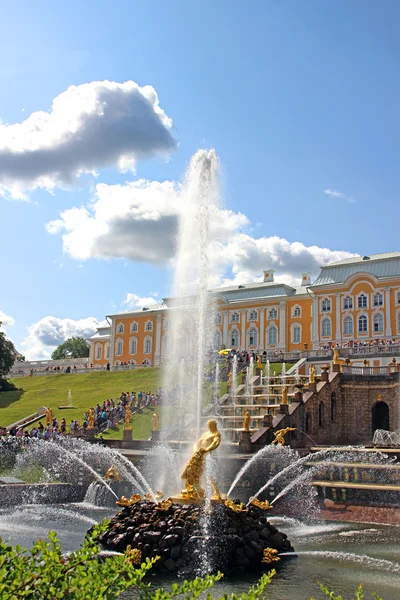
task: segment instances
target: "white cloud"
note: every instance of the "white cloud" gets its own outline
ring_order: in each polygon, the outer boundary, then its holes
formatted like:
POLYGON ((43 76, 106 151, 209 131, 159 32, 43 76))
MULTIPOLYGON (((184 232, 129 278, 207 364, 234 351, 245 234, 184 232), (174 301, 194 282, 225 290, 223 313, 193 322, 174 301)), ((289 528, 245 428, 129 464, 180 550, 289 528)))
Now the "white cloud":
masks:
MULTIPOLYGON (((140 297, 135 294, 131 293, 127 293, 123 304, 127 305, 128 309, 145 308, 149 307, 153 305, 159 304, 159 300, 152 297, 140 297)), ((156 293, 152 295, 159 295, 156 293)))
POLYGON ((350 196, 349 196, 342 192, 341 192, 329 188, 324 190, 324 194, 325 194, 334 199, 342 199, 350 203, 357 203, 356 199, 350 196))
POLYGON ((0 311, 0 323, 1 323, 0 327, 0 331, 6 332, 8 327, 10 327, 14 326, 15 322, 14 318, 10 316, 5 314, 1 309, 0 311))
POLYGON ((141 87, 133 81, 123 83, 97 81, 76 86, 71 86, 53 100, 50 112, 40 111, 33 113, 21 123, 11 124, 0 123, 0 195, 25 200, 27 191, 40 187, 52 192, 54 188, 70 186, 79 176, 85 173, 96 175, 99 168, 117 166, 122 172, 133 171, 137 160, 146 159, 158 153, 168 155, 177 145, 172 133, 172 121, 160 107, 157 93, 152 86, 141 87))
POLYGON ((98 326, 105 325, 93 317, 89 317, 77 320, 71 319, 62 319, 51 316, 47 316, 28 327, 28 334, 22 343, 23 353, 28 360, 42 360, 50 358, 51 354, 56 347, 72 336, 81 336, 85 338, 89 337, 94 334, 98 326))

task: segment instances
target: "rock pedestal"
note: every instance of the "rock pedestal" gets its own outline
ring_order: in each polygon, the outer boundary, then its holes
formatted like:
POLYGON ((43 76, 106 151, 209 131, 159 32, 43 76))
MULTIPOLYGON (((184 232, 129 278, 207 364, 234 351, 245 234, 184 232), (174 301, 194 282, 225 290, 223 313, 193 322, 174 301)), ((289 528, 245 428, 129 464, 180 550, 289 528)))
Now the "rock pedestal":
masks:
POLYGON ((153 441, 159 441, 160 439, 160 431, 154 431, 153 429, 151 437, 152 442, 153 441))
POLYGON ((95 429, 93 428, 86 428, 85 433, 85 437, 93 440, 95 437, 95 429))
POLYGON ((289 405, 287 404, 280 404, 279 413, 282 414, 288 414, 289 412, 289 405))
POLYGON ((124 429, 123 432, 123 441, 132 441, 132 430, 130 429, 124 429))
POLYGON ((250 452, 251 452, 251 435, 250 431, 243 430, 240 435, 239 446, 240 451, 245 453, 250 452))

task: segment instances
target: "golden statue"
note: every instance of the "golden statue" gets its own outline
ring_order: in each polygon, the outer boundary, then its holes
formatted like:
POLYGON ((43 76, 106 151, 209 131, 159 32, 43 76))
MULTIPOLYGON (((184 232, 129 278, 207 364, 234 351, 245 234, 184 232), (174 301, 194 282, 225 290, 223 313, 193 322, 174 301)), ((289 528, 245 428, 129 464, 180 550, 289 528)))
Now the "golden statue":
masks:
POLYGON ((131 409, 129 405, 126 406, 125 415, 125 429, 127 430, 131 430, 131 426, 130 422, 132 417, 132 413, 131 409))
POLYGON ((117 505, 122 507, 131 506, 141 501, 141 497, 140 494, 133 494, 132 496, 128 498, 124 496, 121 497, 119 501, 116 502, 117 505))
POLYGON ((245 413, 244 424, 244 431, 250 431, 250 424, 251 416, 249 411, 248 409, 245 413))
POLYGON ((88 412, 88 429, 94 429, 95 425, 95 418, 94 409, 92 408, 90 408, 88 412))
POLYGON ((291 431, 295 431, 296 429, 297 428, 288 427, 287 428, 279 430, 274 433, 275 437, 275 438, 272 442, 273 445, 279 445, 283 446, 285 444, 285 440, 284 438, 285 434, 291 431))
POLYGON ((284 386, 282 390, 282 402, 280 402, 284 405, 288 405, 288 394, 286 386, 284 386))
POLYGON ((262 372, 262 365, 261 356, 259 353, 257 361, 257 368, 259 368, 262 372))
POLYGON ((208 431, 205 432, 194 446, 194 454, 185 466, 184 470, 181 477, 186 482, 186 490, 181 493, 182 497, 193 498, 205 498, 205 493, 200 484, 201 477, 204 471, 205 463, 205 454, 214 450, 220 445, 221 435, 218 429, 216 421, 212 419, 208 421, 208 431))
POLYGON ((152 417, 152 431, 159 431, 159 416, 157 412, 155 410, 152 417))
POLYGON ((262 510, 268 510, 272 509, 272 505, 270 504, 268 500, 262 501, 258 500, 258 498, 250 498, 250 504, 255 506, 261 509, 262 510))
POLYGON ((310 369, 309 378, 309 382, 310 384, 314 384, 315 383, 315 379, 316 373, 315 365, 312 365, 310 369))
POLYGON ((46 413, 45 411, 46 419, 46 426, 51 426, 52 424, 53 416, 54 418, 53 412, 51 408, 46 408, 46 413))
POLYGON ((337 348, 335 348, 333 354, 333 364, 336 365, 340 364, 339 356, 339 352, 338 352, 337 348))
POLYGON ((278 550, 271 548, 265 548, 263 551, 263 557, 261 562, 267 564, 271 564, 272 562, 276 562, 280 561, 280 558, 276 555, 278 554, 278 550))
POLYGON ((113 464, 107 471, 103 478, 107 480, 108 479, 116 481, 120 481, 122 478, 121 474, 118 470, 113 464))
POLYGON ((246 505, 240 502, 236 504, 233 500, 227 499, 224 502, 225 506, 226 506, 235 512, 247 512, 247 510, 246 505))

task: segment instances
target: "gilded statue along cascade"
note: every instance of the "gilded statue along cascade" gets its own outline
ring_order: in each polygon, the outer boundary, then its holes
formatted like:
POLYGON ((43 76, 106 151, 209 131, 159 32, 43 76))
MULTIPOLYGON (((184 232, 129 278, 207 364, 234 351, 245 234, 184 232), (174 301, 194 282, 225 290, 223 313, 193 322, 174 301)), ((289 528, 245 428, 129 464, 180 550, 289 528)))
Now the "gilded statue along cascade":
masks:
POLYGON ((250 431, 250 426, 251 416, 249 411, 248 410, 245 412, 244 425, 244 431, 250 431))
MULTIPOLYGON (((185 467, 181 477, 186 482, 186 490, 181 492, 181 496, 185 498, 197 499, 205 497, 205 492, 200 484, 200 480, 203 474, 205 466, 205 457, 206 453, 211 452, 220 446, 221 436, 215 420, 208 420, 208 431, 205 432, 194 446, 194 454, 188 462, 185 467)), ((213 483, 217 497, 219 495, 215 483, 213 483)))
POLYGON ((131 424, 132 412, 130 407, 129 404, 126 408, 125 413, 125 429, 127 430, 131 430, 131 424))
POLYGON ((283 446, 285 444, 285 440, 284 438, 285 434, 291 431, 295 431, 296 429, 297 428, 288 427, 287 428, 279 430, 274 433, 275 437, 276 438, 272 441, 272 445, 279 445, 283 446))

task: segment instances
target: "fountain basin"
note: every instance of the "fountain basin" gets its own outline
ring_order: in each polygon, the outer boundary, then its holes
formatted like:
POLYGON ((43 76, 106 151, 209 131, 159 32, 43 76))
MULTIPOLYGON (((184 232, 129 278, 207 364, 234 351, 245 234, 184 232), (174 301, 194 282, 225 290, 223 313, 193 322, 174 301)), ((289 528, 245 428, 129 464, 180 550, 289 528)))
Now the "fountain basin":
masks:
POLYGON ((113 517, 107 530, 99 536, 99 541, 105 550, 124 551, 128 546, 141 551, 142 559, 160 556, 153 569, 165 573, 183 573, 188 576, 201 572, 215 572, 219 570, 228 575, 262 570, 271 566, 262 562, 264 549, 271 548, 281 552, 294 552, 291 544, 286 535, 269 523, 264 510, 252 505, 246 510, 237 512, 222 504, 214 504, 211 510, 206 510, 204 505, 167 503, 168 507, 145 500, 123 509, 113 517))

